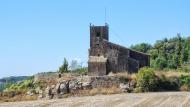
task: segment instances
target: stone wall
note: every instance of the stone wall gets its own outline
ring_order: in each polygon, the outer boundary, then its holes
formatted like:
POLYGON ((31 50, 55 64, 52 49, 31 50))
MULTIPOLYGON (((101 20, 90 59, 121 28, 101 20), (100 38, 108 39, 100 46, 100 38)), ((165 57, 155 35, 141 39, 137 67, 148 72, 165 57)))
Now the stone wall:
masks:
POLYGON ((129 53, 129 57, 134 59, 138 61, 139 63, 139 68, 146 66, 150 66, 150 55, 148 55, 144 53, 139 52, 132 50, 130 50, 129 53))
POLYGON ((106 88, 104 89, 109 89, 113 87, 117 88, 124 92, 127 91, 127 92, 135 88, 135 82, 129 81, 122 81, 119 77, 111 76, 78 76, 80 77, 76 77, 69 80, 68 79, 66 80, 63 78, 59 79, 59 80, 56 84, 47 86, 46 89, 41 91, 39 95, 39 98, 53 99, 54 98, 61 98, 68 94, 72 95, 76 95, 80 93, 80 91, 87 90, 99 89, 106 88))
POLYGON ((90 77, 92 88, 101 88, 99 87, 104 88, 110 88, 114 86, 117 87, 119 87, 119 84, 122 82, 118 79, 120 78, 115 77, 103 76, 99 76, 95 77, 90 77))

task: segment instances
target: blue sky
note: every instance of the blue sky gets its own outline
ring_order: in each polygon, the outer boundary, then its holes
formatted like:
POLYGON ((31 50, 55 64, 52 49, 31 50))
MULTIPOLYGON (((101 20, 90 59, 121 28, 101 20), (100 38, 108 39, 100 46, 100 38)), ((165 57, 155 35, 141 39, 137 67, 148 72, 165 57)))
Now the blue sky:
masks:
POLYGON ((184 36, 190 36, 190 1, 188 0, 122 0, 1 0, 0 3, 0 77, 16 75, 14 76, 23 75, 31 75, 39 72, 54 71, 61 65, 64 57, 65 57, 69 60, 76 59, 81 59, 81 61, 87 62, 89 43, 89 23, 96 25, 104 25, 105 21, 105 7, 107 11, 107 22, 110 27, 110 41, 127 47, 133 44, 144 42, 153 44, 157 40, 167 37, 169 38, 174 36, 178 33, 180 33, 184 36))

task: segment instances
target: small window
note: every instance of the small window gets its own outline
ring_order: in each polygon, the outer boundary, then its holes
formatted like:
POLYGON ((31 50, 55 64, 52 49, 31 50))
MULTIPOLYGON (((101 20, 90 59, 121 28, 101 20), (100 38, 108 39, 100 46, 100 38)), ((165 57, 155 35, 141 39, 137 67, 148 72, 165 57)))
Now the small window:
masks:
POLYGON ((97 32, 96 35, 96 37, 100 37, 100 32, 97 32))

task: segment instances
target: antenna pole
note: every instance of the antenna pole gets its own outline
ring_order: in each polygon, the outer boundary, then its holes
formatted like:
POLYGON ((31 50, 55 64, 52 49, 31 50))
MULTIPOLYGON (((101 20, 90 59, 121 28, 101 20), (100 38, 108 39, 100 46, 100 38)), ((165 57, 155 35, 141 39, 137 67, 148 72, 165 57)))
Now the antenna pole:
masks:
POLYGON ((105 10, 105 23, 106 25, 107 14, 106 7, 105 10))

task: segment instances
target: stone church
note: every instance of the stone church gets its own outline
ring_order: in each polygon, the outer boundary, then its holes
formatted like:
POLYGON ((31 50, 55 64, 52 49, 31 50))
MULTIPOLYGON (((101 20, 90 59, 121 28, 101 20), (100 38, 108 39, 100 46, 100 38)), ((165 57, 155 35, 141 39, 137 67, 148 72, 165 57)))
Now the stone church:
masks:
POLYGON ((119 72, 130 72, 128 73, 138 72, 138 70, 142 67, 151 65, 150 64, 150 56, 144 53, 135 51, 125 47, 109 42, 109 28, 107 24, 104 25, 106 26, 98 26, 90 25, 90 47, 89 51, 88 70, 88 75, 94 75, 99 76, 106 75, 110 72, 116 73, 119 72))

